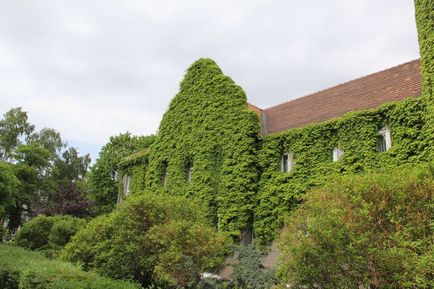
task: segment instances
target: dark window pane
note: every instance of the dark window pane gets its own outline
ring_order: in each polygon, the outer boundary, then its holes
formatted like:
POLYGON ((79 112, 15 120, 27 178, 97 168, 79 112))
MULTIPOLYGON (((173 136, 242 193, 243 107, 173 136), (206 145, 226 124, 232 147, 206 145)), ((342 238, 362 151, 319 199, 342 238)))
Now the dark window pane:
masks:
POLYGON ((385 135, 379 135, 378 140, 377 148, 379 152, 385 152, 387 149, 386 144, 386 140, 385 135))
POLYGON ((288 155, 283 155, 282 164, 282 171, 284 172, 288 172, 288 155))

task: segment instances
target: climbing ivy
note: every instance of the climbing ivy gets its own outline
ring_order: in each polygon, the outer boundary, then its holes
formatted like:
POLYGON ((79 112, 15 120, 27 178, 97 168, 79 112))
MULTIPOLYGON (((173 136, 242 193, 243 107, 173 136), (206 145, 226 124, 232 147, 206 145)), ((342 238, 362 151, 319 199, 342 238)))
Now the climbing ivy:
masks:
POLYGON ((180 86, 180 90, 171 103, 161 122, 156 140, 149 153, 149 163, 146 173, 146 191, 160 192, 175 195, 183 195, 197 199, 208 208, 208 218, 222 230, 230 232, 234 237, 240 237, 242 231, 252 223, 254 199, 257 189, 258 174, 257 169, 257 146, 260 127, 257 115, 247 109, 247 100, 244 91, 229 77, 224 75, 215 62, 209 59, 198 59, 188 70, 180 86), (192 169, 192 180, 188 181, 188 169, 192 169))
POLYGON ((418 32, 419 47, 421 56, 420 61, 423 80, 423 86, 422 97, 429 103, 425 117, 426 125, 423 132, 426 140, 426 147, 424 150, 424 158, 427 160, 434 160, 434 7, 434 0, 415 0, 416 21, 418 32))
POLYGON ((118 184, 118 188, 119 194, 121 199, 125 198, 124 185, 123 181, 124 181, 123 177, 126 175, 130 177, 130 193, 134 194, 139 193, 143 191, 145 187, 146 171, 148 164, 148 160, 149 148, 139 150, 126 158, 123 159, 119 164, 119 177, 122 178, 118 184))
POLYGON ((423 93, 433 101, 434 101, 433 91, 434 89, 434 0, 415 0, 416 23, 417 23, 419 45, 421 58, 421 70, 423 77, 423 93))
POLYGON ((275 237, 287 213, 302 200, 305 193, 312 188, 322 185, 338 174, 349 174, 383 170, 396 166, 434 160, 434 99, 433 95, 434 71, 434 31, 433 0, 415 0, 416 15, 421 53, 421 68, 423 76, 423 97, 385 104, 379 108, 350 113, 342 117, 318 124, 313 124, 277 134, 259 137, 259 119, 253 112, 248 111, 245 93, 209 59, 200 59, 189 68, 180 86, 180 91, 172 101, 161 122, 156 141, 149 150, 139 152, 125 160, 120 166, 123 172, 132 175, 131 192, 150 191, 192 197, 200 200, 207 209, 209 219, 221 229, 240 237, 241 231, 253 225, 255 236, 259 243, 266 244, 275 237), (391 129, 393 147, 386 152, 377 152, 378 132, 386 123, 391 129), (296 163, 289 173, 280 173, 281 154, 291 152, 296 163), (333 163, 332 152, 336 146, 345 152, 339 161, 333 163), (189 170, 193 172, 189 182, 189 170))
POLYGON ((262 146, 259 152, 259 163, 262 171, 255 209, 254 226, 256 239, 265 244, 274 239, 289 211, 302 200, 306 192, 327 182, 336 175, 360 173, 382 170, 408 163, 416 163, 425 161, 422 156, 422 149, 426 147, 422 132, 424 125, 424 114, 426 110, 426 102, 421 98, 413 98, 398 102, 386 104, 376 109, 354 112, 348 114, 342 117, 323 123, 310 125, 303 128, 294 129, 278 134, 267 136, 263 139, 262 146), (385 123, 391 128, 393 148, 385 152, 377 152, 379 131, 385 123), (291 171, 287 173, 281 172, 280 164, 282 155, 289 152, 293 154, 295 165, 291 171), (332 155, 334 147, 338 147, 345 153, 338 161, 334 162, 332 155))

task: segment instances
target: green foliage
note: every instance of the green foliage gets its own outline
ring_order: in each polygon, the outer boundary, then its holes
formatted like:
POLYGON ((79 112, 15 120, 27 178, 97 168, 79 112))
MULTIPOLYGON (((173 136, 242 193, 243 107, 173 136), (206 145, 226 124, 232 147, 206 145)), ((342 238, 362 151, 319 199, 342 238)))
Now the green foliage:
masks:
POLYGON ((401 168, 391 169, 385 173, 341 177, 307 195, 306 200, 297 210, 293 212, 288 220, 287 226, 279 241, 281 254, 278 270, 281 281, 285 284, 290 284, 292 288, 351 288, 363 286, 365 288, 433 288, 434 248, 432 241, 434 230, 433 215, 434 217, 434 167, 415 170, 401 168))
POLYGON ((259 125, 258 117, 248 110, 244 91, 227 76, 223 75, 219 67, 211 59, 198 59, 188 70, 180 86, 180 90, 171 103, 161 122, 156 140, 149 153, 149 164, 146 174, 146 190, 190 197, 198 200, 207 207, 208 218, 222 230, 229 232, 234 236, 240 237, 240 231, 245 228, 251 226, 255 192, 258 178, 256 159, 259 125), (191 165, 193 173, 191 183, 187 178, 187 171, 191 165))
MULTIPOLYGON (((79 196, 84 196, 85 188, 83 180, 90 162, 89 155, 79 156, 78 151, 74 148, 66 146, 61 139, 59 132, 49 128, 44 128, 38 132, 34 132, 35 127, 28 122, 27 113, 20 108, 13 108, 4 114, 4 118, 0 122, 0 159, 8 162, 10 167, 19 183, 15 194, 8 193, 8 199, 1 203, 0 214, 0 223, 2 227, 6 223, 10 233, 15 231, 22 223, 23 215, 32 216, 42 212, 47 212, 47 206, 60 207, 54 201, 62 198, 55 198, 60 195, 65 196, 62 192, 63 188, 70 188, 74 186, 75 190, 69 190, 69 192, 75 193, 79 196)), ((70 199, 77 199, 70 194, 70 199)), ((83 200, 82 204, 87 203, 87 200, 83 200)), ((8 190, 2 192, 6 194, 8 190)))
POLYGON ((253 289, 267 289, 272 287, 277 281, 274 275, 274 271, 265 269, 261 264, 261 254, 257 251, 253 245, 243 247, 239 247, 237 251, 238 251, 238 257, 239 263, 234 266, 234 272, 232 276, 234 285, 234 288, 253 289))
POLYGON ((433 47, 434 39, 434 14, 433 10, 434 4, 434 0, 415 0, 416 23, 417 23, 419 45, 421 58, 421 70, 423 78, 423 93, 432 101, 434 101, 434 51, 433 47))
POLYGON ((424 158, 428 161, 434 160, 434 51, 433 47, 434 39, 434 18, 433 14, 434 0, 415 0, 416 24, 417 22, 419 46, 421 56, 420 61, 421 69, 423 80, 423 98, 427 101, 428 105, 427 111, 425 115, 426 126, 424 128, 424 137, 426 138, 427 142, 424 158))
POLYGON ((0 288, 5 289, 100 289, 139 289, 141 286, 128 282, 116 281, 100 277, 94 273, 84 272, 80 268, 68 263, 46 259, 36 252, 31 252, 21 248, 0 244, 0 288))
POLYGON ((64 250, 62 256, 69 261, 78 262, 86 269, 93 269, 105 275, 119 279, 133 279, 145 286, 157 284, 164 288, 184 288, 197 282, 200 273, 207 269, 211 269, 223 262, 227 247, 228 239, 204 223, 205 219, 201 212, 201 208, 193 203, 181 197, 142 194, 130 197, 110 214, 101 216, 91 221, 86 228, 78 232, 64 250))
POLYGON ((63 148, 67 146, 63 142, 61 138, 60 133, 53 129, 49 128, 43 128, 38 132, 31 134, 28 139, 28 143, 35 143, 40 145, 50 152, 53 157, 60 153, 63 148))
POLYGON ((71 217, 73 216, 60 216, 48 217, 41 215, 23 224, 22 228, 19 231, 16 236, 15 241, 17 245, 28 249, 44 251, 48 255, 52 255, 64 247, 70 240, 73 235, 79 230, 85 227, 86 221, 82 219, 71 217))
POLYGON ((4 118, 0 120, 0 160, 8 161, 12 159, 13 152, 16 147, 21 144, 21 138, 30 136, 34 129, 34 126, 28 123, 27 113, 22 111, 20 107, 11 109, 4 114, 4 118))
MULTIPOLYGON (((18 194, 19 182, 14 173, 12 166, 6 162, 0 161, 0 220, 4 219, 5 214, 5 210, 7 206, 11 206, 17 194, 18 194)), ((0 234, 0 239, 1 241, 2 234, 0 234)))
POLYGON ((423 131, 425 123, 426 103, 423 99, 417 98, 395 103, 386 104, 377 109, 350 113, 342 117, 323 123, 310 125, 304 128, 294 129, 279 134, 266 136, 263 141, 259 154, 259 163, 262 169, 255 211, 255 235, 263 245, 273 240, 281 227, 286 214, 303 200, 305 193, 309 190, 327 183, 333 176, 382 170, 399 165, 422 163, 426 161, 424 152, 430 149, 423 131), (390 126, 392 137, 392 148, 386 152, 381 153, 377 151, 378 132, 385 122, 390 126), (290 151, 294 155, 295 167, 288 173, 280 172, 280 162, 282 154, 290 151), (345 152, 339 161, 333 162, 332 155, 333 149, 336 145, 345 152))
POLYGON ((73 181, 75 182, 83 180, 88 170, 89 165, 91 161, 89 154, 83 155, 85 156, 80 156, 78 151, 75 147, 70 147, 62 152, 61 156, 55 160, 54 167, 54 174, 56 179, 60 181, 73 181))
MULTIPOLYGON (((146 173, 148 165, 149 148, 144 148, 146 149, 139 150, 134 153, 121 161, 119 164, 119 176, 122 177, 126 175, 130 176, 130 190, 131 194, 142 193, 145 188, 146 173)), ((118 190, 121 198, 124 198, 123 185, 124 187, 123 180, 119 184, 119 188, 118 190)))
POLYGON ((119 179, 121 178, 118 174, 118 165, 122 159, 130 155, 137 150, 149 147, 155 138, 152 136, 143 136, 141 137, 133 136, 129 133, 126 133, 110 137, 110 141, 100 151, 99 156, 92 168, 88 179, 88 183, 93 203, 93 209, 96 214, 101 214, 111 212, 116 204, 118 193, 119 179))

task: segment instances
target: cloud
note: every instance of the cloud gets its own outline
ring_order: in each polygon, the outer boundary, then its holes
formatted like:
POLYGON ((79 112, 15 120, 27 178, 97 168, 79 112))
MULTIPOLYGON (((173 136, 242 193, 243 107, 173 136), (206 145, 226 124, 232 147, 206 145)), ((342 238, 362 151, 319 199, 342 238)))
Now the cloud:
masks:
POLYGON ((223 70, 245 89, 250 102, 264 108, 370 73, 417 58, 418 52, 413 1, 376 0, 358 1, 339 0, 331 1, 238 0, 134 1, 59 1, 14 1, 0 0, 0 104, 2 113, 15 106, 21 106, 28 111, 32 121, 39 127, 52 127, 60 131, 63 138, 85 150, 91 150, 94 159, 99 148, 107 141, 108 137, 128 130, 136 134, 150 134, 157 130, 159 121, 176 91, 185 71, 192 62, 201 57, 210 57, 216 60, 223 70))

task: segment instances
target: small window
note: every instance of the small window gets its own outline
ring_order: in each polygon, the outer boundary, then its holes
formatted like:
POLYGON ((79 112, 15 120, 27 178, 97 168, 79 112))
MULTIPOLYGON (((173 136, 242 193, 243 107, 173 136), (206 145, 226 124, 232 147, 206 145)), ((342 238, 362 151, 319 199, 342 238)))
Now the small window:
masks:
POLYGON ((162 168, 160 181, 162 186, 166 186, 168 181, 168 166, 166 161, 162 163, 162 168))
POLYGON ((190 162, 189 162, 186 168, 186 178, 188 182, 191 182, 192 181, 193 167, 192 163, 190 162))
POLYGON ((335 147, 333 150, 333 161, 335 162, 339 160, 342 156, 345 153, 340 149, 338 148, 340 147, 335 147))
POLYGON ((377 144, 377 150, 380 152, 384 152, 390 149, 392 145, 391 138, 391 134, 390 129, 386 124, 379 132, 377 144))
POLYGON ((293 156, 293 154, 291 153, 286 153, 282 155, 281 164, 281 172, 287 172, 291 171, 294 165, 293 156))
POLYGON ((125 196, 128 196, 130 193, 131 178, 130 175, 126 174, 123 177, 123 191, 125 196))

